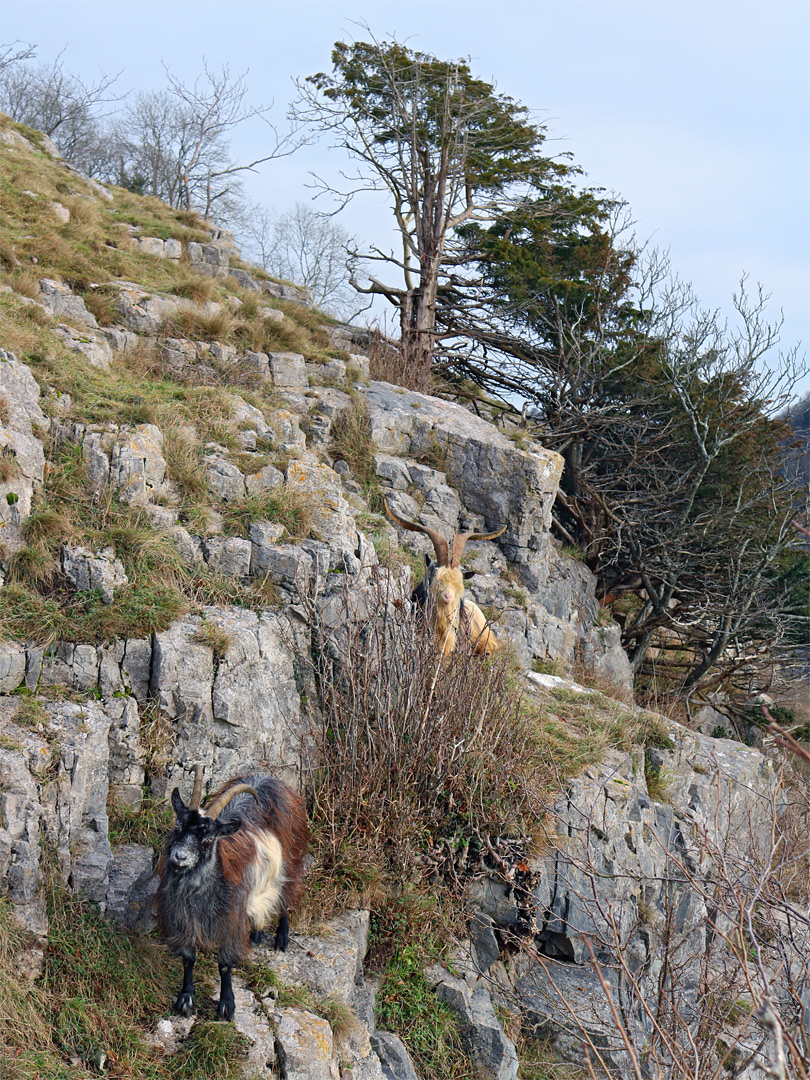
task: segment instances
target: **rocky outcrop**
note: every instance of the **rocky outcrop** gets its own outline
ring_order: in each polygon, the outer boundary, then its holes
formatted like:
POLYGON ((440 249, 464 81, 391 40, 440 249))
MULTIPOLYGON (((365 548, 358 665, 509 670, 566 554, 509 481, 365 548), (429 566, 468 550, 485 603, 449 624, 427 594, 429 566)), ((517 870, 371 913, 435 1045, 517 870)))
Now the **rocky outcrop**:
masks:
POLYGON ((62 551, 62 569, 64 574, 78 591, 99 590, 104 603, 109 604, 113 603, 115 590, 128 582, 123 565, 115 556, 114 548, 109 547, 100 551, 92 552, 83 547, 72 547, 64 545, 62 551))
POLYGON ((98 324, 95 318, 86 308, 84 301, 72 291, 68 285, 51 279, 44 278, 39 282, 40 290, 39 302, 53 315, 59 317, 66 317, 92 328, 97 328, 98 324))
POLYGON ((0 543, 8 556, 23 545, 21 527, 31 511, 34 496, 41 488, 44 479, 45 455, 41 437, 48 431, 49 421, 40 408, 40 389, 29 368, 20 362, 13 353, 0 349, 0 543))
POLYGON ((287 618, 268 611, 260 616, 244 609, 211 609, 175 622, 167 631, 154 635, 149 691, 171 723, 171 760, 161 786, 166 792, 185 776, 189 763, 199 762, 205 766, 209 784, 215 787, 231 776, 270 764, 296 784, 299 764, 299 745, 306 722, 302 716, 293 663, 293 631, 287 618), (215 629, 217 646, 206 643, 206 628, 215 629))
MULTIPOLYGON (((777 780, 771 763, 759 752, 732 741, 711 739, 667 721, 666 735, 639 760, 639 754, 615 751, 568 782, 566 791, 549 812, 545 854, 529 860, 520 873, 498 871, 471 884, 469 896, 483 914, 484 940, 485 967, 506 1004, 518 1006, 532 1034, 549 1038, 565 1059, 581 1060, 585 1032, 620 1076, 630 1067, 616 1024, 604 986, 621 1007, 633 1041, 641 1054, 652 1044, 654 1003, 676 970, 680 989, 705 982, 708 943, 721 915, 711 909, 712 851, 719 858, 744 858, 746 850, 766 852, 770 843, 771 800, 777 796, 777 780), (497 943, 509 945, 496 960, 491 931, 497 943), (653 1013, 648 1015, 639 997, 651 1002, 653 1013), (604 987, 592 960, 598 959, 604 987)), ((566 693, 588 691, 565 684, 566 693)), ((681 1005, 688 1010, 689 991, 681 1005)))
POLYGON ((43 857, 53 852, 58 875, 67 887, 105 906, 112 861, 106 809, 109 768, 110 715, 98 702, 45 704, 39 729, 31 730, 25 721, 15 722, 15 699, 2 698, 0 702, 4 738, 0 750, 0 870, 18 919, 36 934, 43 935, 48 928, 41 888, 44 876, 43 857))

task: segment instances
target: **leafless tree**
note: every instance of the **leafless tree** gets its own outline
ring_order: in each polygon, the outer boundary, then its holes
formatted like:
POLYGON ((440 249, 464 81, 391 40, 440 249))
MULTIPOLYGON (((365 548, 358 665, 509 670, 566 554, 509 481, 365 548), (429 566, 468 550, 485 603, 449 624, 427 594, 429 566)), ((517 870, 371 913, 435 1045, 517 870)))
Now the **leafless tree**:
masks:
MULTIPOLYGON (((119 103, 124 96, 113 91, 120 74, 109 75, 102 71, 95 81, 89 82, 65 69, 62 50, 51 65, 30 66, 11 62, 0 73, 0 106, 15 120, 42 131, 53 139, 62 154, 72 163, 81 166, 83 155, 97 138, 99 119, 104 107, 119 103)), ((12 59, 27 59, 23 54, 12 59)))
POLYGON ((348 283, 347 253, 353 237, 330 217, 314 212, 302 203, 297 203, 293 210, 275 216, 261 206, 253 207, 247 215, 241 231, 248 239, 250 246, 263 268, 274 275, 306 286, 318 306, 347 322, 367 306, 358 303, 357 294, 348 283))
POLYGON ((0 44, 0 78, 8 67, 19 62, 34 58, 36 54, 36 46, 18 39, 8 44, 0 44))
POLYGON ((284 133, 268 119, 273 106, 252 106, 247 103, 247 71, 233 77, 226 65, 217 73, 204 61, 203 74, 192 84, 182 82, 166 68, 169 93, 174 100, 183 119, 184 137, 177 163, 180 183, 179 199, 186 208, 197 206, 207 218, 218 204, 234 193, 235 183, 241 175, 271 160, 291 155, 307 140, 293 124, 284 133), (237 127, 250 119, 262 120, 271 140, 267 152, 247 162, 236 162, 230 159, 227 149, 226 136, 237 127))

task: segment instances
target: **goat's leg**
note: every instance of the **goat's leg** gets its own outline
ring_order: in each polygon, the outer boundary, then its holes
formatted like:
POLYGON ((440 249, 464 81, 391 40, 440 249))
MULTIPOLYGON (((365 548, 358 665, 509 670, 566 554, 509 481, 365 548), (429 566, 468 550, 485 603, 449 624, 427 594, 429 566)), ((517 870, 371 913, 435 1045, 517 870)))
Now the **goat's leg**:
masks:
POLYGON ((283 909, 280 916, 276 932, 274 944, 275 949, 279 951, 286 951, 289 943, 289 924, 287 910, 283 909))
POLYGON ((231 958, 220 954, 218 964, 221 983, 219 1003, 217 1009, 217 1020, 233 1021, 235 1010, 235 1002, 232 984, 232 972, 233 964, 231 958))
POLYGON ((174 1005, 175 1012, 186 1017, 190 1016, 194 1003, 195 990, 194 986, 193 971, 197 953, 193 947, 180 951, 183 963, 183 985, 174 1005))

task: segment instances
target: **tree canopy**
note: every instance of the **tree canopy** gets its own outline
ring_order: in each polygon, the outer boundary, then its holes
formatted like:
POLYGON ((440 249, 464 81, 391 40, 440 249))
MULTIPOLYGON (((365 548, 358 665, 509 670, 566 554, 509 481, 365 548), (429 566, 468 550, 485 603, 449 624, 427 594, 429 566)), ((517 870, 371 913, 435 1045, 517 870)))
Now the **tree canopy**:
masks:
POLYGON ((337 43, 332 53, 332 73, 318 73, 301 83, 297 116, 316 129, 327 132, 357 165, 341 189, 327 187, 344 203, 362 191, 380 191, 388 194, 401 241, 401 255, 375 248, 362 253, 366 260, 396 270, 401 284, 381 280, 372 270, 367 285, 354 280, 358 290, 382 295, 399 309, 404 362, 427 374, 431 367, 437 334, 436 319, 437 297, 451 268, 458 269, 458 253, 447 249, 451 234, 466 222, 492 220, 514 199, 560 181, 573 171, 569 164, 543 155, 545 133, 524 107, 496 90, 493 84, 474 77, 467 60, 443 61, 394 41, 337 43))

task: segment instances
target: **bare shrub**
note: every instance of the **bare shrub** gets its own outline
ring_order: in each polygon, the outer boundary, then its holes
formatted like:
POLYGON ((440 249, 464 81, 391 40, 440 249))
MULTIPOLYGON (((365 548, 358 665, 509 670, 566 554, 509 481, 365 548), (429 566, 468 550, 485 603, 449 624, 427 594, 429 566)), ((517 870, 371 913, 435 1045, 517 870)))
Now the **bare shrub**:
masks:
POLYGON ((304 762, 309 775, 322 888, 327 882, 337 888, 353 882, 366 897, 384 881, 403 883, 434 874, 440 867, 451 877, 486 846, 489 835, 509 831, 522 835, 541 812, 536 779, 547 771, 537 733, 536 717, 527 709, 506 650, 484 659, 460 647, 449 657, 440 658, 420 616, 413 614, 401 588, 388 573, 379 572, 364 589, 346 590, 323 604, 311 596, 305 601, 313 631, 313 658, 303 657, 316 683, 323 720, 316 732, 317 754, 304 762))

